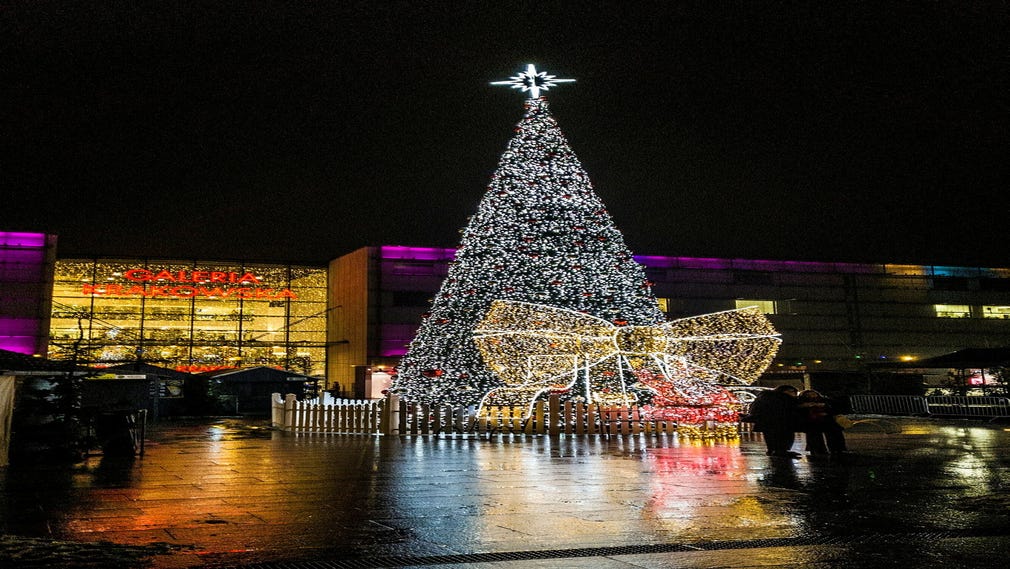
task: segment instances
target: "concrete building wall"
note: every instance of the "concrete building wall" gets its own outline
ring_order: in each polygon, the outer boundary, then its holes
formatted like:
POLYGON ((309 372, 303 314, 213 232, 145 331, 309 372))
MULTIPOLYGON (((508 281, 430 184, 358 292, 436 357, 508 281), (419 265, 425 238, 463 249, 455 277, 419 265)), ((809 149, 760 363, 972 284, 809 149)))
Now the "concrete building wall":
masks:
POLYGON ((374 292, 370 283, 377 279, 373 261, 374 248, 365 247, 331 261, 328 268, 329 292, 327 307, 327 389, 346 395, 353 392, 355 381, 355 367, 368 365, 369 357, 369 338, 370 322, 374 322, 375 307, 374 292))

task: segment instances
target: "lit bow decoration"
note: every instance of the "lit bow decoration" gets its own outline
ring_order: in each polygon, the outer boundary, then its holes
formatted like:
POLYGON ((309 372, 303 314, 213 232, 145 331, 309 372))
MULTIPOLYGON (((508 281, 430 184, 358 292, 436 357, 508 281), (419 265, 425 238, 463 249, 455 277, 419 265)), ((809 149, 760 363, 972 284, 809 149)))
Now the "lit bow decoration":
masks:
MULTIPOLYGON (((638 380, 643 370, 649 370, 648 376, 670 383, 673 389, 689 399, 694 386, 700 385, 718 389, 717 383, 751 384, 769 366, 780 344, 779 334, 761 311, 752 307, 685 318, 650 326, 618 326, 603 319, 567 309, 516 301, 495 300, 483 319, 475 326, 473 338, 487 366, 499 376, 505 385, 486 393, 480 406, 525 406, 528 414, 536 397, 547 391, 566 392, 582 377, 585 388, 585 402, 606 405, 631 405, 638 399, 628 388, 638 380)), ((643 386, 657 391, 647 383, 643 386)))

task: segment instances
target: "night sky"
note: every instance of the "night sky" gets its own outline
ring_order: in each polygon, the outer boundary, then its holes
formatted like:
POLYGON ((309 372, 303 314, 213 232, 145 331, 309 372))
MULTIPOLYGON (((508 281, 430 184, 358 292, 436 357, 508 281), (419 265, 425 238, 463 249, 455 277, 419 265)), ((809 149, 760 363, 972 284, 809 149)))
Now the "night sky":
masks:
POLYGON ((0 80, 3 151, 0 164, 0 229, 58 233, 60 256, 137 256, 321 263, 362 246, 385 244, 455 247, 522 113, 523 94, 487 83, 514 75, 528 64, 578 82, 549 90, 550 108, 635 254, 795 260, 1010 266, 1010 151, 1010 11, 1006 2, 378 2, 215 2, 94 3, 0 2, 0 80))

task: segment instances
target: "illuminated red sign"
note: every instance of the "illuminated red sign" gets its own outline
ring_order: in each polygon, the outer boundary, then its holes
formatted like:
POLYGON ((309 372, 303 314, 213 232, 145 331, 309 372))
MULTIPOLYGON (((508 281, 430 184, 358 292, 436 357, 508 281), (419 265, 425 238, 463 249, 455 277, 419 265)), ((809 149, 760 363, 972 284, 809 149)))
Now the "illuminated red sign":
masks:
POLYGON ((239 369, 233 366, 213 365, 177 365, 174 370, 186 373, 199 373, 224 370, 239 369))
POLYGON ((231 298, 265 300, 298 299, 297 295, 289 289, 279 289, 251 286, 214 286, 234 284, 243 285, 262 283, 260 279, 250 272, 245 273, 221 271, 184 271, 153 270, 137 268, 126 270, 122 277, 130 281, 143 284, 83 284, 82 294, 89 296, 135 296, 147 298, 164 297, 186 298, 201 297, 227 299, 231 298))
POLYGON ((159 281, 205 283, 224 283, 239 284, 252 283, 257 284, 261 281, 252 273, 244 273, 216 271, 179 271, 173 272, 162 270, 157 272, 146 269, 130 269, 123 274, 126 279, 137 282, 159 281))

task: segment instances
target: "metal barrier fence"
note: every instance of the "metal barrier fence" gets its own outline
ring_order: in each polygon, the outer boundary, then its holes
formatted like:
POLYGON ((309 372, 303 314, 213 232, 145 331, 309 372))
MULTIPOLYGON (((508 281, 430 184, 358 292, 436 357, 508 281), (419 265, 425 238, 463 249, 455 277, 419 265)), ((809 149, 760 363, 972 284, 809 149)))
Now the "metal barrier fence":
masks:
POLYGON ((908 415, 912 416, 929 414, 925 397, 919 396, 889 395, 852 395, 849 399, 852 412, 856 414, 908 415))
POLYGON ((874 395, 854 395, 849 398, 852 412, 856 414, 868 414, 966 417, 971 418, 997 418, 1010 417, 1010 399, 1002 397, 978 396, 932 396, 874 395))
POLYGON ((978 396, 971 397, 949 396, 935 396, 926 398, 930 415, 945 416, 994 418, 999 417, 1010 417, 1010 400, 1002 397, 978 396))

